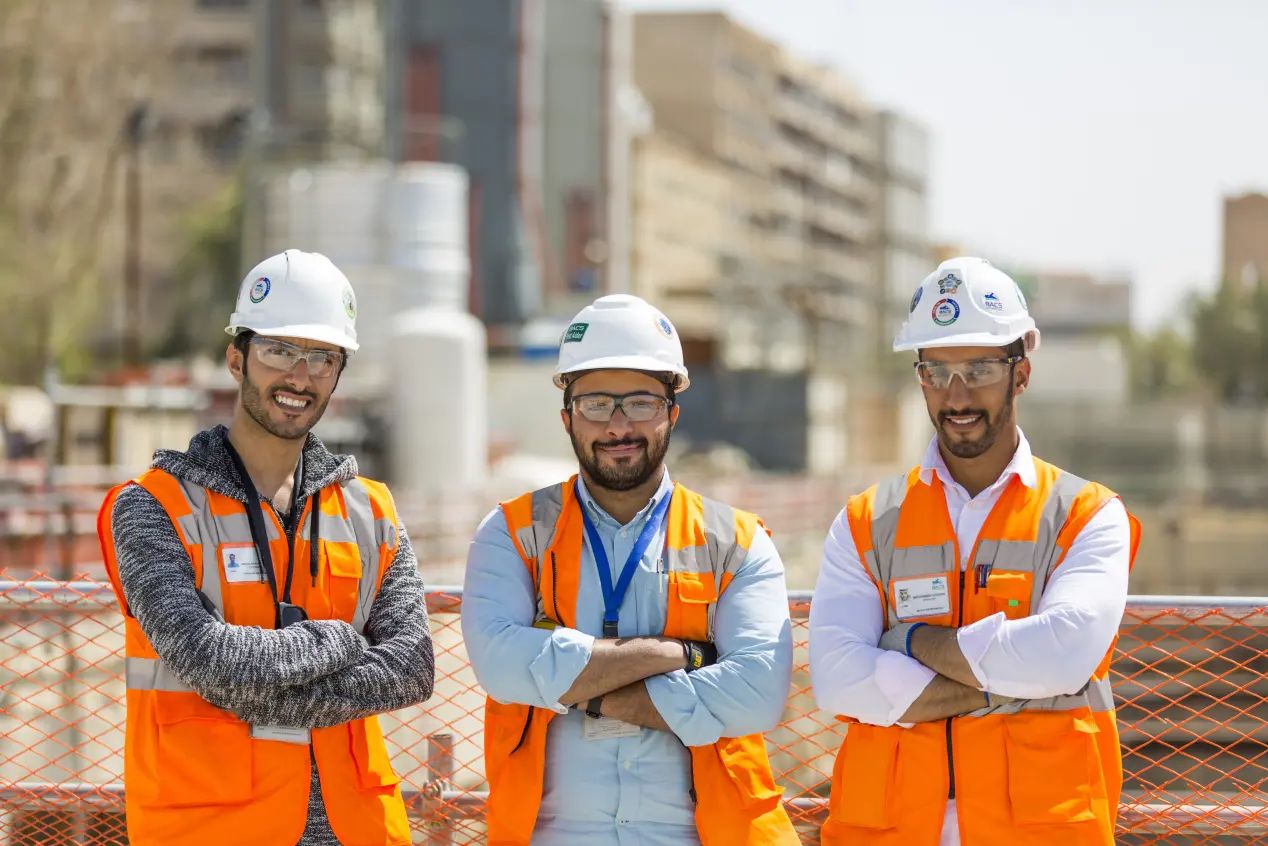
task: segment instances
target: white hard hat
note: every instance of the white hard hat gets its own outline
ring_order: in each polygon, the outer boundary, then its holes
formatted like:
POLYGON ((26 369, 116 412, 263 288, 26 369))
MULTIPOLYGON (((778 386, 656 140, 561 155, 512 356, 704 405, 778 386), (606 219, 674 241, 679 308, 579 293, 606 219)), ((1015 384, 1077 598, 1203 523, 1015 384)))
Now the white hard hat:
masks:
POLYGON ((262 261, 247 274, 241 285, 235 310, 225 331, 232 336, 248 330, 267 336, 293 337, 332 344, 352 353, 358 349, 355 330, 356 302, 350 281, 325 255, 291 249, 262 261))
POLYGON ((932 347, 1005 346, 1024 339, 1026 352, 1038 349, 1040 334, 1029 314, 1024 296, 1015 281, 982 258, 960 257, 942 262, 937 269, 923 280, 913 295, 908 317, 894 338, 893 351, 917 350, 932 347))
POLYGON ((627 369, 672 374, 671 387, 678 393, 689 387, 688 373, 684 364, 681 342, 672 324, 663 314, 641 298, 624 293, 600 297, 576 315, 561 338, 558 363, 553 382, 560 388, 566 387, 569 374, 598 369, 627 369))

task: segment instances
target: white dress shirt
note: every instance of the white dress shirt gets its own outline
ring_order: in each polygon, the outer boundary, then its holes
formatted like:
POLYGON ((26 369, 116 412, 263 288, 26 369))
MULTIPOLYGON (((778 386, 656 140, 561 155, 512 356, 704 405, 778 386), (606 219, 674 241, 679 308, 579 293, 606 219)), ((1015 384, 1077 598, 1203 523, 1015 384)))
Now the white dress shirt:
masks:
MULTIPOLYGON (((1075 693, 1086 683, 1106 653, 1120 624, 1126 603, 1131 534, 1124 505, 1116 499, 1106 503, 1077 536, 1061 565, 1053 571, 1034 615, 1010 621, 1001 612, 958 629, 958 644, 982 690, 1019 698, 1043 698, 1075 693)), ((903 654, 877 648, 885 624, 876 589, 860 559, 850 531, 847 514, 843 509, 829 529, 810 614, 810 671, 816 701, 821 709, 879 726, 894 725, 935 676, 934 671, 903 654)), ((1032 488, 1035 483, 1033 456, 1026 437, 1018 429, 1019 447, 996 482, 973 497, 951 477, 934 437, 921 464, 920 481, 929 485, 935 473, 941 481, 949 514, 962 550, 971 550, 986 519, 1013 475, 1032 488)), ((949 800, 941 846, 960 844, 954 801, 949 800)))

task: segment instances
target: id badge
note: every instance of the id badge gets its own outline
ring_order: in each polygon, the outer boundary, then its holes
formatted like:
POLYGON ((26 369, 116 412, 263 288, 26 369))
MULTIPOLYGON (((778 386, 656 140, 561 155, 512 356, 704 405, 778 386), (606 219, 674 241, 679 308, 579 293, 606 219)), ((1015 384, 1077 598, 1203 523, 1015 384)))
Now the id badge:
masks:
POLYGON ((227 583, 257 583, 266 580, 254 543, 228 543, 221 545, 219 549, 222 569, 227 583))
POLYGON ((583 740, 588 741, 614 739, 618 738, 638 736, 642 731, 642 727, 609 717, 595 718, 583 717, 583 740))
POLYGON ((311 738, 311 733, 308 728, 264 725, 250 725, 250 735, 252 739, 275 741, 300 745, 309 745, 311 738))
POLYGON ((891 581, 895 614, 901 620, 905 620, 950 614, 951 609, 948 577, 944 574, 897 579, 891 581))

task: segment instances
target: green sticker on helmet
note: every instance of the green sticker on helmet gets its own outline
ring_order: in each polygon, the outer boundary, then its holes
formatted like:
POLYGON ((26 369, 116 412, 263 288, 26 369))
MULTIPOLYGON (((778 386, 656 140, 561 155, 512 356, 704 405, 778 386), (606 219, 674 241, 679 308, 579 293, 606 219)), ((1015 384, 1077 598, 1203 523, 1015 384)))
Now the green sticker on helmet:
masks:
POLYGON ((561 343, 580 342, 583 338, 588 328, 589 323, 572 323, 565 332, 561 343))

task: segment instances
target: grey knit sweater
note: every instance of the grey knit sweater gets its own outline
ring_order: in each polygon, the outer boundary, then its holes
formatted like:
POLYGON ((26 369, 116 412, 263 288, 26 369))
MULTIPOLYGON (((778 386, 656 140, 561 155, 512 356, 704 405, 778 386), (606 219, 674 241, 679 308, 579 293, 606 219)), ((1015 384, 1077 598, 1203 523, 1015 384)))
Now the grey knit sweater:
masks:
MULTIPOLYGON (((423 586, 408 538, 402 529, 399 546, 367 619, 365 642, 349 623, 338 620, 311 620, 279 630, 221 624, 206 611, 197 594, 191 562, 169 517, 156 500, 142 487, 133 484, 120 493, 111 517, 121 580, 127 604, 156 651, 176 675, 207 700, 253 724, 326 727, 428 700, 433 690, 434 660, 423 586)), ((153 467, 245 503, 245 495, 226 447, 224 426, 196 434, 187 452, 161 450, 155 456, 153 467)), ((311 433, 304 448, 304 478, 283 527, 291 537, 308 496, 330 484, 356 476, 355 458, 333 454, 311 433)), ((329 826, 316 766, 312 768, 308 819, 298 846, 326 846, 340 843, 329 826)))

